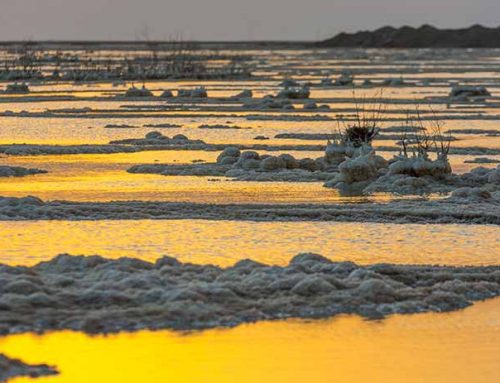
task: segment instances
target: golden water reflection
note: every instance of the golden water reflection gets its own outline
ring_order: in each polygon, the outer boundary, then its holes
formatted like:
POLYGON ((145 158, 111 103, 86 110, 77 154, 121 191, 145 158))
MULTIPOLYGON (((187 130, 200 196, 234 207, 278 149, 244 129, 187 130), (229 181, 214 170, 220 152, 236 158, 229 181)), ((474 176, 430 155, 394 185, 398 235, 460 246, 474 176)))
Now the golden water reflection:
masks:
MULTIPOLYGON (((500 298, 480 303, 461 311, 450 313, 435 313, 393 316, 381 321, 366 321, 354 316, 343 316, 327 320, 308 322, 293 320, 282 322, 265 322, 240 326, 233 329, 221 329, 185 334, 166 331, 91 337, 80 333, 62 332, 40 336, 29 334, 11 336, 0 340, 0 351, 31 363, 47 363, 57 366, 61 372, 59 376, 37 379, 39 383, 55 383, 104 382, 108 383, 165 382, 218 382, 346 382, 498 382, 500 371, 498 348, 500 340, 500 298)), ((33 382, 29 378, 12 379, 12 383, 33 382)))
POLYGON ((478 265, 500 264, 500 230, 497 226, 475 225, 408 225, 367 223, 321 222, 257 222, 190 220, 144 220, 118 221, 0 221, 0 263, 29 265, 53 258, 57 254, 65 253, 91 255, 96 254, 111 258, 127 256, 153 261, 163 255, 174 256, 182 261, 203 264, 231 265, 244 258, 249 258, 268 264, 287 264, 292 257, 301 252, 315 252, 336 260, 348 260, 363 264, 382 263, 419 264, 478 265))
MULTIPOLYGON (((131 200, 143 200, 212 203, 322 203, 363 202, 372 201, 383 202, 404 197, 381 193, 368 196, 342 196, 334 189, 322 187, 324 182, 258 182, 238 181, 223 177, 165 176, 153 174, 131 174, 125 171, 136 164, 189 164, 195 161, 214 162, 220 152, 192 151, 149 151, 133 153, 63 155, 28 156, 12 157, 0 156, 0 165, 19 166, 47 170, 47 174, 23 177, 0 178, 0 196, 23 197, 27 195, 33 195, 46 200, 94 201, 131 200)), ((478 164, 463 164, 466 156, 453 156, 452 165, 457 172, 466 172, 478 164)), ((320 156, 319 152, 307 152, 287 151, 297 158, 315 158, 320 156)), ((385 153, 387 158, 393 157, 393 153, 385 153)), ((486 164, 485 167, 493 167, 497 164, 486 164)), ((282 152, 272 152, 276 155, 282 152)))
MULTIPOLYGON (((41 174, 33 176, 4 178, 0 179, 0 196, 23 197, 27 195, 34 195, 45 200, 96 201, 129 200, 143 200, 210 203, 325 203, 375 201, 387 201, 394 198, 385 193, 368 197, 342 197, 336 190, 323 187, 323 182, 244 182, 222 177, 164 176, 153 174, 131 174, 125 171, 134 165, 158 163, 169 164, 183 164, 201 160, 208 162, 214 162, 219 152, 187 151, 153 151, 151 152, 86 155, 61 155, 10 157, 0 157, 0 165, 20 166, 47 170, 48 174, 41 174)), ((290 152, 300 158, 308 156, 319 157, 318 153, 306 152, 302 153, 290 152)))

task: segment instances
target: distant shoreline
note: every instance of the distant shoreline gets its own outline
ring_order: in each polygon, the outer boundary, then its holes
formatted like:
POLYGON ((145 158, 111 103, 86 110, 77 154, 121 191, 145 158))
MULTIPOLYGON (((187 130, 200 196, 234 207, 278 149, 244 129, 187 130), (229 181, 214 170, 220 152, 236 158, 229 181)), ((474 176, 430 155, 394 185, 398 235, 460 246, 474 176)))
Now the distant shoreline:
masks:
POLYGON ((430 25, 423 25, 418 28, 406 26, 396 28, 389 26, 383 27, 373 31, 361 31, 354 33, 341 33, 329 39, 319 42, 316 46, 329 48, 340 47, 379 48, 401 48, 406 49, 417 48, 500 48, 500 27, 494 28, 490 28, 479 25, 474 25, 468 28, 456 29, 440 29, 430 25))
POLYGON ((13 49, 26 47, 30 47, 34 49, 53 49, 76 50, 100 49, 119 50, 167 50, 174 47, 187 46, 191 49, 200 50, 207 49, 211 50, 222 49, 233 49, 237 50, 250 49, 262 50, 269 49, 308 49, 317 47, 317 42, 313 41, 146 41, 103 41, 83 40, 79 41, 51 40, 37 41, 0 41, 0 49, 13 49))
POLYGON ((399 49, 468 49, 472 48, 483 49, 489 49, 500 48, 500 28, 489 28, 477 25, 461 29, 441 29, 428 25, 424 25, 418 28, 406 26, 396 28, 389 26, 383 27, 373 31, 361 31, 353 33, 340 33, 333 37, 322 41, 290 41, 272 40, 250 41, 178 41, 156 40, 147 41, 129 40, 37 40, 0 41, 0 48, 5 50, 27 48, 46 50, 54 49, 71 50, 153 50, 160 51, 182 46, 194 50, 216 50, 220 49, 235 50, 264 50, 269 49, 278 50, 332 48, 376 48, 399 49))

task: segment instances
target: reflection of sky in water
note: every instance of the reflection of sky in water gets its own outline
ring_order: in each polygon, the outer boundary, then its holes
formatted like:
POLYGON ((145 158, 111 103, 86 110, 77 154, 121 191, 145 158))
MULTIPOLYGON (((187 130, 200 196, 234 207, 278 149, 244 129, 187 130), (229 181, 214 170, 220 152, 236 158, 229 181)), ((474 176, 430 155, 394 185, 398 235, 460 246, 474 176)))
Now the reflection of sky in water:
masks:
POLYGON ((377 263, 479 265, 500 263, 500 229, 495 226, 465 225, 410 225, 367 223, 321 222, 261 222, 193 220, 133 220, 129 221, 76 221, 0 222, 0 242, 2 246, 0 261, 12 264, 30 264, 49 259, 60 253, 79 254, 98 254, 108 257, 130 256, 153 260, 164 255, 174 256, 183 261, 205 264, 231 265, 244 258, 249 258, 268 264, 287 264, 292 257, 301 252, 315 252, 339 261, 347 260, 365 264, 377 263))
POLYGON ((149 383, 166 382, 185 383, 200 382, 209 383, 302 382, 309 381, 317 383, 343 382, 412 383, 427 382, 432 383, 455 382, 459 383, 480 382, 496 382, 500 373, 498 359, 500 299, 475 304, 462 311, 447 313, 433 313, 393 316, 381 321, 368 321, 352 316, 342 316, 328 320, 308 321, 264 322, 240 326, 233 329, 220 329, 189 333, 177 333, 166 331, 100 336, 89 336, 72 332, 52 333, 41 336, 26 334, 0 338, 0 350, 12 357, 21 357, 30 363, 46 363, 58 366, 62 375, 34 380, 28 378, 16 379, 12 382, 69 383, 99 382, 114 383, 149 383))
MULTIPOLYGON (((455 313, 396 316, 380 322, 369 322, 349 316, 311 323, 296 321, 244 325, 232 330, 216 330, 184 335, 167 332, 90 337, 72 333, 55 333, 44 336, 18 335, 0 339, 0 351, 28 362, 56 364, 62 371, 62 376, 37 380, 41 382, 218 382, 306 381, 319 382, 446 382, 497 381, 500 373, 498 359, 500 305, 498 298, 455 313)), ((190 262, 229 265, 245 257, 267 263, 284 264, 298 252, 316 252, 336 260, 349 260, 360 263, 499 264, 500 235, 497 227, 472 225, 395 225, 367 223, 295 222, 271 223, 182 220, 140 221, 81 221, 0 222, 0 262, 30 265, 60 253, 99 254, 108 257, 128 256, 151 260, 165 254, 190 262)), ((280 140, 273 137, 280 133, 332 133, 337 127, 335 121, 247 121, 245 115, 269 113, 262 111, 234 111, 239 106, 220 99, 191 105, 172 111, 160 109, 169 105, 166 101, 134 101, 117 98, 132 84, 99 83, 81 84, 64 83, 30 84, 32 94, 15 96, 0 94, 0 110, 39 112, 47 110, 92 108, 91 112, 70 118, 0 117, 0 143, 69 144, 105 144, 112 140, 141 137, 155 129, 169 136, 181 133, 210 143, 271 144, 275 145, 318 144, 323 141, 280 140), (250 130, 199 130, 201 124, 239 125, 250 130), (75 100, 28 102, 27 97, 69 97, 75 100), (144 128, 145 124, 181 124, 182 128, 144 128), (105 129, 108 124, 138 126, 132 129, 105 129), (271 138, 265 141, 254 141, 257 134, 271 138), (138 105, 161 108, 137 110, 138 105)), ((340 197, 334 190, 322 188, 322 183, 209 182, 206 177, 170 177, 126 173, 126 168, 139 163, 188 163, 198 159, 214 161, 217 152, 164 151, 106 155, 49 156, 0 158, 0 163, 50 170, 48 174, 12 179, 0 179, 0 196, 35 195, 44 199, 83 200, 160 200, 211 203, 332 203, 358 200, 340 197)), ((261 60, 255 74, 264 77, 240 81, 169 81, 145 82, 156 96, 163 90, 206 86, 211 97, 228 97, 250 88, 256 97, 277 93, 281 78, 290 76, 317 84, 326 74, 335 79, 344 68, 355 72, 358 82, 368 78, 378 82, 388 78, 400 78, 420 86, 386 87, 383 96, 391 99, 385 118, 404 118, 408 100, 447 96, 450 80, 486 85, 494 96, 498 96, 499 58, 488 53, 432 52, 395 53, 387 51, 354 52, 337 51, 337 57, 323 50, 314 51, 249 52, 261 60), (431 85, 422 82, 432 78, 431 85)), ((331 116, 355 106, 346 100, 352 98, 352 89, 311 87, 311 96, 333 108, 331 116)), ((437 104, 432 108, 440 115, 500 114, 497 107, 476 105, 450 107, 437 104)), ((460 140, 452 144, 457 147, 480 146, 500 149, 500 137, 455 134, 460 140)), ((498 121, 455 119, 446 122, 444 129, 500 129, 498 121)), ((464 160, 479 156, 450 156, 456 172, 464 172, 478 165, 463 164, 464 160)), ((376 97, 381 88, 357 89, 357 97, 376 97)), ((299 158, 321 156, 321 152, 288 152, 299 158)), ((402 121, 384 121, 383 126, 402 125, 402 121)), ((370 200, 387 201, 389 196, 370 197, 370 200)), ((303 114, 301 101, 292 114, 303 114)), ((379 141, 375 145, 394 145, 394 141, 379 141)), ((94 53, 81 53, 83 58, 94 53)), ((105 52, 114 57, 118 52, 105 52)))

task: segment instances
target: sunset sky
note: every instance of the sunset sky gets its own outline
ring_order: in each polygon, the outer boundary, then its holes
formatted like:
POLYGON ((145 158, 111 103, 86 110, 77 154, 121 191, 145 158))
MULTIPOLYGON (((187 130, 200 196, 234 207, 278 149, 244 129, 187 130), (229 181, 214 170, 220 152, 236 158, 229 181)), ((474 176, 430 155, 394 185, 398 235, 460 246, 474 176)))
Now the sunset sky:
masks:
POLYGON ((310 0, 304 1, 288 0, 93 0, 3 0, 0 15, 0 40, 22 39, 71 39, 133 40, 147 33, 151 39, 163 39, 181 35, 186 39, 209 40, 271 39, 284 40, 311 40, 328 37, 340 31, 355 31, 361 29, 372 29, 387 24, 398 26, 406 24, 416 26, 427 23, 443 27, 461 27, 479 23, 489 26, 500 26, 500 0, 475 0, 472 7, 471 0, 310 0))

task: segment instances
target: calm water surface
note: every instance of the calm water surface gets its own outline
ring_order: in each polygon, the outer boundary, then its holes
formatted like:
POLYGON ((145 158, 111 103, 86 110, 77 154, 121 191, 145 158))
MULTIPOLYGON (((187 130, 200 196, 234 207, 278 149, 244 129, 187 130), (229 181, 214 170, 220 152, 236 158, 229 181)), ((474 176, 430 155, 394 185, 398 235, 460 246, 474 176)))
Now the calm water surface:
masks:
POLYGON ((33 264, 62 253, 91 255, 96 254, 113 258, 125 256, 136 257, 152 261, 163 255, 174 256, 183 261, 205 264, 231 265, 245 257, 269 264, 287 264, 292 257, 301 252, 315 252, 336 260, 348 260, 363 264, 382 263, 474 265, 500 264, 500 229, 495 226, 463 225, 411 225, 364 223, 302 222, 255 222, 188 220, 135 220, 131 221, 68 221, 0 222, 0 262, 12 264, 33 264))
POLYGON ((0 351, 12 357, 21 357, 30 363, 48 363, 57 366, 62 373, 58 376, 33 380, 28 378, 15 379, 11 382, 67 383, 102 382, 111 383, 164 382, 187 383, 274 382, 283 383, 308 381, 318 383, 342 382, 365 383, 420 382, 443 383, 498 382, 500 371, 498 348, 500 341, 500 298, 477 304, 459 312, 435 314, 397 315, 381 321, 366 321, 354 316, 342 316, 328 320, 307 322, 294 320, 283 322, 264 322, 240 326, 233 329, 221 329, 184 334, 167 331, 92 337, 78 333, 62 332, 41 336, 29 334, 0 338, 0 351))
MULTIPOLYGON (((60 376, 38 379, 42 382, 65 383, 207 382, 355 382, 499 382, 500 372, 500 299, 494 299, 454 313, 394 316, 382 321, 366 321, 350 315, 323 321, 267 322, 186 334, 167 331, 92 337, 72 332, 51 333, 43 336, 29 334, 0 337, 0 352, 29 362, 54 364, 62 371, 60 376)), ((165 254, 190 262, 228 266, 243 258, 283 265, 299 252, 316 252, 335 260, 349 260, 364 264, 384 262, 399 263, 463 265, 500 265, 500 233, 498 227, 471 225, 393 225, 389 224, 309 222, 264 223, 185 220, 141 221, 56 222, 0 222, 0 263, 32 265, 61 253, 136 257, 152 261, 165 254)), ((151 130, 160 130, 168 137, 179 133, 211 143, 315 144, 322 141, 279 140, 274 135, 287 132, 333 133, 335 121, 275 121, 247 120, 246 116, 260 111, 233 111, 220 101, 221 112, 205 105, 186 105, 183 110, 164 111, 165 101, 129 101, 115 97, 131 85, 54 83, 30 85, 34 96, 75 96, 74 101, 27 102, 20 96, 0 95, 0 112, 42 112, 47 109, 92 108, 88 115, 73 113, 72 118, 24 116, 0 116, 0 143, 67 144, 103 144, 113 140, 143 136, 151 130), (200 124, 228 124, 252 128, 239 130, 199 130, 200 124), (174 129, 147 128, 143 125, 167 123, 183 125, 174 129), (106 129, 107 124, 130 124, 139 128, 106 129), (254 141, 256 134, 270 137, 268 141, 254 141), (142 112, 133 107, 140 105, 154 107, 142 112), (99 102, 95 97, 109 97, 99 102)), ((298 184, 219 181, 210 183, 206 177, 169 177, 127 174, 126 169, 137 163, 188 163, 198 159, 214 161, 217 152, 147 152, 127 154, 23 157, 0 158, 0 164, 36 167, 48 170, 49 174, 13 179, 0 179, 0 196, 35 195, 42 198, 84 201, 137 200, 160 200, 211 203, 236 203, 353 202, 367 199, 345 199, 318 183, 298 184)), ((206 85, 211 97, 226 97, 250 88, 256 97, 277 92, 282 78, 292 72, 297 79, 317 83, 328 73, 334 78, 345 68, 356 68, 358 80, 404 77, 407 82, 435 79, 434 85, 389 87, 384 95, 392 100, 385 118, 403 117, 408 106, 400 101, 448 95, 451 80, 486 85, 494 96, 499 96, 498 52, 429 52, 397 53, 385 51, 329 54, 325 52, 284 51, 278 52, 250 52, 260 60, 255 75, 266 76, 252 81, 209 81, 153 82, 146 84, 157 96, 162 90, 206 85)), ((352 89, 312 87, 312 97, 331 106, 331 118, 340 110, 354 106, 344 100, 352 97, 352 89)), ((438 113, 468 115, 480 113, 494 115, 500 114, 496 105, 455 106, 446 110, 443 105, 435 106, 438 113)), ((500 137, 454 134, 460 139, 452 145, 500 148, 500 137)), ((498 121, 462 119, 446 121, 445 129, 500 129, 498 121)), ((463 162, 478 156, 450 156, 455 172, 464 172, 475 166, 463 162)), ((376 97, 379 87, 359 89, 358 96, 376 97)), ((297 157, 318 157, 322 153, 290 152, 297 157)), ((305 114, 299 101, 293 114, 305 114)), ((388 196, 374 196, 369 200, 388 201, 388 196)), ((402 124, 394 121, 382 121, 384 127, 402 124)), ((394 145, 394 141, 378 141, 382 145, 394 145)), ((27 377, 13 382, 32 382, 27 377)))

